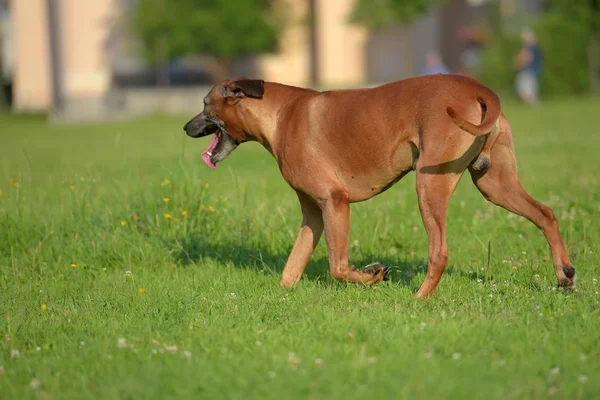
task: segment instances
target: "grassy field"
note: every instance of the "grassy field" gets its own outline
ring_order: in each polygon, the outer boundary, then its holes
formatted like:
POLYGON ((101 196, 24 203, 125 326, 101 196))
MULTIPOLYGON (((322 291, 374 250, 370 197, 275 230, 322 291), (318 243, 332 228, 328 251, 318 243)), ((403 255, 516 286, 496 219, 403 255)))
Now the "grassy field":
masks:
POLYGON ((533 110, 510 104, 504 109, 513 126, 521 180, 529 193, 553 208, 578 275, 578 291, 566 294, 558 292, 546 242, 534 225, 486 202, 465 175, 452 201, 448 216, 449 266, 434 297, 423 303, 413 297, 424 277, 428 245, 416 201, 414 174, 373 200, 352 206, 351 261, 360 266, 378 260, 393 266, 392 280, 371 288, 340 284, 329 277, 325 243, 320 243, 297 290, 281 290, 277 283, 301 219, 296 197, 281 177, 273 158, 257 144, 243 145, 213 172, 199 160, 210 139, 189 140, 181 129, 189 116, 94 125, 48 125, 43 118, 0 116, 0 397, 4 399, 159 398, 202 398, 317 399, 356 398, 457 399, 592 398, 600 396, 600 190, 598 174, 600 147, 599 98, 546 103, 542 108, 533 110))

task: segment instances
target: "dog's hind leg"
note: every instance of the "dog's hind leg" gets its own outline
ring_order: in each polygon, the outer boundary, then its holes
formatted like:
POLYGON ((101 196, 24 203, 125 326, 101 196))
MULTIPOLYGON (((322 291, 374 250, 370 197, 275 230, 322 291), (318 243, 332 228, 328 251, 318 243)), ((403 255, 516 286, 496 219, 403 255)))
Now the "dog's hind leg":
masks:
POLYGON ((302 193, 298 193, 303 216, 302 224, 295 243, 283 271, 280 283, 280 287, 292 287, 300 280, 308 261, 319 241, 323 231, 323 223, 322 212, 318 205, 311 199, 302 193))
POLYGON ((420 210, 424 225, 428 235, 429 245, 428 264, 426 277, 416 295, 417 298, 424 299, 433 293, 436 288, 447 265, 448 253, 446 237, 446 216, 450 199, 466 166, 462 165, 462 171, 456 173, 450 172, 430 173, 424 172, 417 165, 417 191, 420 210))
POLYGON ((370 285, 386 279, 389 268, 377 263, 367 266, 363 271, 359 271, 349 264, 348 257, 348 248, 350 223, 349 219, 350 215, 350 209, 348 196, 346 192, 341 190, 334 190, 322 206, 325 232, 329 255, 330 271, 333 277, 339 281, 357 283, 370 285))
POLYGON ((474 183, 482 194, 487 200, 529 220, 540 229, 548 241, 552 255, 555 272, 559 285, 565 289, 575 289, 575 271, 569 259, 560 234, 558 223, 551 209, 531 197, 523 188, 518 179, 516 162, 510 129, 508 125, 506 130, 499 138, 492 150, 493 165, 485 172, 479 172, 470 167, 470 172, 474 183))

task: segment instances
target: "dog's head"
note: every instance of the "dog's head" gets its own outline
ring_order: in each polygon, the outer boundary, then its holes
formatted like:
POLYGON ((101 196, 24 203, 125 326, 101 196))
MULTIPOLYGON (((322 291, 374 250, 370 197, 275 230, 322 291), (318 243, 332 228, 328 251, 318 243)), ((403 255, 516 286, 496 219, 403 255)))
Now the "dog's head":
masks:
POLYGON ((253 99, 261 99, 264 92, 264 81, 242 78, 233 80, 226 80, 214 86, 204 100, 204 110, 185 125, 184 129, 188 136, 196 138, 214 134, 213 140, 209 146, 202 154, 203 161, 211 168, 215 168, 217 163, 226 158, 241 143, 249 140, 248 133, 244 128, 244 124, 241 117, 240 108, 244 102, 253 99))

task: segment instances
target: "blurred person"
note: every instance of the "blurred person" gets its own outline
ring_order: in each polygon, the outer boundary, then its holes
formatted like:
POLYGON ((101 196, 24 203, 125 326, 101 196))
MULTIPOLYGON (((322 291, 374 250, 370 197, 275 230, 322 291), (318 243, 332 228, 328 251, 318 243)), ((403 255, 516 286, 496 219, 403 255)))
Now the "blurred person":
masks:
POLYGON ((426 56, 426 65, 423 70, 421 75, 428 75, 440 73, 443 74, 449 74, 449 70, 444 64, 441 57, 438 53, 434 51, 429 51, 426 56))
POLYGON ((531 105, 535 105, 539 104, 539 81, 542 65, 541 51, 535 37, 535 33, 529 28, 524 28, 521 33, 522 48, 515 57, 515 63, 518 70, 516 81, 516 86, 517 92, 523 101, 531 105))

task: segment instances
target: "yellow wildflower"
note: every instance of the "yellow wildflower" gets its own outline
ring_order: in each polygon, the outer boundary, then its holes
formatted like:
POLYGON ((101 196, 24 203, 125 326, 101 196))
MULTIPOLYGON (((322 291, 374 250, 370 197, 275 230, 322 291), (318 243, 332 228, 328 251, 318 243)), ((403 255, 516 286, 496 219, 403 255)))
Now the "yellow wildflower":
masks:
POLYGON ((209 188, 209 184, 207 182, 205 185, 205 188, 209 188))
POLYGON ((215 210, 215 208, 211 206, 208 207, 209 212, 214 212, 215 210))
POLYGON ((167 197, 165 197, 161 200, 165 203, 168 203, 170 199, 167 197))
POLYGON ((145 288, 141 287, 140 287, 137 289, 138 293, 142 294, 145 293, 145 288))
POLYGON ((71 268, 77 268, 77 265, 74 263, 72 263, 70 264, 71 268))
POLYGON ((68 188, 72 191, 76 190, 75 189, 75 186, 73 185, 72 185, 68 188))
POLYGON ((181 212, 182 216, 184 216, 184 217, 188 215, 188 211, 185 210, 181 212))
POLYGON ((165 186, 170 184, 170 181, 168 179, 164 179, 161 183, 162 186, 165 186))
POLYGON ((10 178, 9 181, 10 185, 15 188, 18 188, 19 187, 19 183, 17 182, 12 178, 10 178))
POLYGON ((121 226, 124 226, 122 227, 126 226, 126 221, 121 220, 123 221, 120 222, 121 226))
POLYGON ((169 213, 165 213, 164 216, 166 219, 170 220, 172 217, 173 216, 169 213))
POLYGON ((44 311, 47 309, 47 304, 43 303, 42 305, 41 303, 41 310, 44 311))

